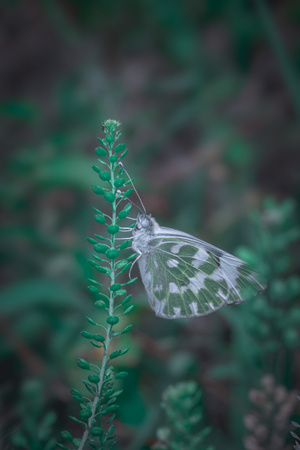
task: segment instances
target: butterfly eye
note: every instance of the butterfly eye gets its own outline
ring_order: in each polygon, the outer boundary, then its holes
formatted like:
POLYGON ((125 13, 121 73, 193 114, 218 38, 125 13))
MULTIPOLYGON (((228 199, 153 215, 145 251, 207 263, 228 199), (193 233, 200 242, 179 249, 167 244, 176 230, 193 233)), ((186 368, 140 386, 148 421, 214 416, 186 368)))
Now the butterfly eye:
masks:
POLYGON ((150 225, 149 220, 150 219, 143 219, 141 222, 142 227, 145 228, 149 227, 149 223, 150 225))

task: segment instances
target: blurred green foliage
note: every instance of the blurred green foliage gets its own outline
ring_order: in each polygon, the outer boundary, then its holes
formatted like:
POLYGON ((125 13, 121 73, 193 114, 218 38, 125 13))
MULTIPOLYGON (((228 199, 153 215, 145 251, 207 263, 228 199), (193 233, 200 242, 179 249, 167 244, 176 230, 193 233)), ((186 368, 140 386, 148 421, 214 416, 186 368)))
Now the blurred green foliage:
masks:
POLYGON ((45 410, 45 386, 37 380, 33 380, 33 379, 24 383, 22 389, 17 410, 18 410, 19 418, 20 422, 18 428, 13 432, 11 441, 15 449, 36 450, 52 450, 56 448, 56 442, 53 433, 53 425, 56 420, 56 416, 53 412, 45 410))
POLYGON ((180 383, 174 386, 170 386, 164 391, 163 396, 162 406, 166 413, 168 420, 168 426, 163 428, 158 429, 157 434, 158 442, 151 448, 161 450, 165 449, 176 450, 186 449, 193 450, 212 450, 214 447, 207 447, 204 443, 205 438, 211 432, 208 427, 201 429, 201 422, 203 415, 200 404, 201 397, 201 393, 194 381, 188 381, 190 382, 180 383))
MULTIPOLYGON (((116 432, 120 449, 137 450, 153 444, 157 428, 162 425, 160 402, 162 393, 169 385, 189 379, 195 380, 202 390, 204 422, 213 429, 208 441, 217 449, 241 450, 247 430, 242 420, 250 411, 249 392, 258 386, 264 375, 269 374, 288 391, 299 389, 299 246, 297 239, 299 219, 299 89, 300 57, 299 32, 300 10, 298 1, 203 0, 141 1, 131 0, 110 2, 77 0, 28 2, 14 0, 1 3, 2 52, 1 115, 1 274, 0 313, 1 343, 1 447, 11 449, 13 432, 24 428, 23 390, 29 380, 39 378, 44 391, 43 416, 54 410, 58 419, 51 427, 57 439, 61 429, 69 429, 75 437, 77 429, 66 417, 78 414, 69 394, 69 386, 80 386, 81 373, 75 362, 78 354, 87 359, 97 357, 96 349, 88 349, 80 335, 86 316, 92 315, 93 297, 86 289, 86 280, 93 275, 88 262, 90 250, 85 238, 100 230, 93 222, 94 199, 89 188, 99 180, 90 167, 94 164, 93 151, 102 121, 112 116, 123 122, 124 138, 130 148, 127 165, 147 208, 162 224, 189 232, 231 252, 240 245, 239 255, 253 263, 268 279, 269 289, 253 302, 223 310, 206 318, 187 321, 166 321, 155 317, 148 307, 143 289, 134 288, 134 333, 125 336, 131 349, 118 368, 129 373, 120 403, 116 432)), ((41 424, 32 413, 37 429, 41 424)), ((293 420, 300 422, 297 409, 293 420)))

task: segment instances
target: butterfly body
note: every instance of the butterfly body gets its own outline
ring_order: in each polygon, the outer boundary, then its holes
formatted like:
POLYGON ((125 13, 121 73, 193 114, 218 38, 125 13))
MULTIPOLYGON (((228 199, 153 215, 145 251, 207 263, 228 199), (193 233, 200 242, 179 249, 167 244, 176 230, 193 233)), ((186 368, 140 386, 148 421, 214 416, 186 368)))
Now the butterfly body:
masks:
POLYGON ((160 226, 149 214, 138 214, 133 232, 132 249, 138 253, 138 264, 150 305, 155 312, 157 316, 169 319, 184 318, 206 315, 215 311, 225 304, 240 303, 261 291, 264 287, 257 279, 256 274, 242 260, 184 232, 160 226))

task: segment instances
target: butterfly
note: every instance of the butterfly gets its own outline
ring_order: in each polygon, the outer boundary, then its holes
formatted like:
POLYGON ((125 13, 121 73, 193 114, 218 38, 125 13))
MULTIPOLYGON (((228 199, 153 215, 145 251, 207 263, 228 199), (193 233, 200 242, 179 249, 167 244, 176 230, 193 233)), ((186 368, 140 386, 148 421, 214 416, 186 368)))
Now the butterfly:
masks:
POLYGON ((168 319, 186 318, 210 314, 225 305, 238 304, 254 296, 264 290, 264 284, 258 280, 257 275, 244 261, 218 248, 184 232, 160 226, 150 214, 142 213, 137 216, 135 226, 132 231, 132 248, 138 255, 137 260, 141 276, 151 308, 155 311, 157 316, 168 319))

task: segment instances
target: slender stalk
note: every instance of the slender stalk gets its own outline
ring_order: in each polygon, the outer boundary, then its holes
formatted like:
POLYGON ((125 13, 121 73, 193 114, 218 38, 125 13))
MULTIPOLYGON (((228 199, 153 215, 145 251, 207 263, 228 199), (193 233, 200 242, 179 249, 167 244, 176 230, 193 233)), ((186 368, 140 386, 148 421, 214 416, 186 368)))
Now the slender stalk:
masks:
POLYGON ((103 348, 103 356, 98 365, 92 364, 82 358, 77 359, 80 368, 88 372, 87 380, 81 380, 92 396, 86 397, 76 389, 71 389, 71 394, 76 402, 80 403, 79 419, 69 416, 74 421, 85 426, 81 439, 74 438, 70 432, 65 430, 61 432, 61 437, 70 447, 60 443, 56 444, 64 450, 71 449, 85 450, 87 444, 92 448, 104 450, 113 448, 116 442, 115 425, 110 425, 114 419, 118 405, 116 400, 123 390, 115 390, 115 379, 124 379, 127 375, 126 371, 115 372, 110 365, 110 361, 126 354, 130 348, 111 350, 111 342, 114 337, 123 335, 131 330, 132 324, 127 325, 123 330, 113 330, 113 327, 119 323, 120 317, 129 314, 135 306, 128 306, 132 296, 127 294, 127 285, 132 284, 137 278, 131 279, 125 283, 115 281, 130 268, 135 254, 127 256, 122 250, 129 249, 130 239, 119 244, 116 234, 124 230, 119 225, 119 221, 127 217, 132 206, 130 201, 126 203, 122 209, 118 207, 122 201, 129 197, 133 190, 125 188, 130 183, 130 179, 126 181, 127 173, 119 162, 126 156, 128 151, 123 143, 115 145, 121 134, 117 129, 120 122, 110 119, 103 123, 104 139, 98 138, 101 146, 96 148, 95 152, 100 158, 98 162, 103 164, 108 168, 104 170, 96 165, 91 166, 103 182, 102 186, 95 185, 91 186, 95 194, 101 196, 111 206, 111 214, 106 214, 95 208, 96 213, 95 220, 99 223, 106 226, 110 237, 105 237, 98 234, 87 238, 88 242, 93 245, 94 249, 102 257, 92 254, 93 259, 89 260, 90 265, 98 271, 108 277, 109 281, 104 285, 93 279, 89 279, 91 284, 88 288, 95 298, 95 307, 101 309, 106 315, 106 325, 95 322, 91 317, 85 317, 91 326, 103 328, 106 333, 101 334, 92 330, 82 330, 81 335, 88 340, 94 347, 103 348), (122 309, 115 315, 116 308, 122 309), (105 293, 101 290, 105 287, 107 289, 105 293))
MULTIPOLYGON (((103 386, 104 377, 108 361, 109 361, 109 349, 112 338, 112 331, 113 325, 108 325, 106 339, 104 347, 104 352, 99 376, 100 380, 97 385, 96 394, 94 399, 92 403, 91 410, 92 414, 89 419, 87 426, 82 436, 80 445, 77 450, 83 450, 90 433, 90 429, 92 428, 96 413, 97 408, 100 404, 101 394, 103 386)), ((115 196, 116 193, 116 188, 114 187, 115 175, 114 173, 115 169, 115 162, 111 162, 109 167, 111 175, 111 181, 112 191, 115 196)), ((112 291, 110 291, 109 310, 109 315, 112 316, 114 312, 114 301, 115 293, 112 291)), ((111 281, 110 285, 113 285, 115 282, 115 261, 110 259, 111 277, 111 281)), ((117 207, 116 200, 111 204, 112 208, 112 217, 111 224, 116 226, 116 211, 117 207)), ((115 235, 112 235, 110 241, 111 239, 111 248, 114 248, 115 244, 115 235)), ((112 155, 112 145, 110 143, 108 150, 110 158, 112 155)))

